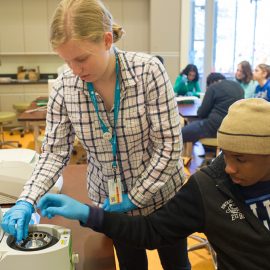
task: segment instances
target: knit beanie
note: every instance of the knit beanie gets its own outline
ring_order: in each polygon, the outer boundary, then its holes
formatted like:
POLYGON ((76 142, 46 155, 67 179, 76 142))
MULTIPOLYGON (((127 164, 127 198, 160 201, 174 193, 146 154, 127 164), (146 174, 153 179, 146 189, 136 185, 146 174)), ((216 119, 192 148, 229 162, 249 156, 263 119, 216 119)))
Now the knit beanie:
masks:
POLYGON ((261 98, 251 98, 249 99, 244 99, 237 101, 230 106, 227 115, 223 120, 217 134, 218 145, 222 149, 238 153, 253 154, 270 155, 270 102, 267 101, 261 98))

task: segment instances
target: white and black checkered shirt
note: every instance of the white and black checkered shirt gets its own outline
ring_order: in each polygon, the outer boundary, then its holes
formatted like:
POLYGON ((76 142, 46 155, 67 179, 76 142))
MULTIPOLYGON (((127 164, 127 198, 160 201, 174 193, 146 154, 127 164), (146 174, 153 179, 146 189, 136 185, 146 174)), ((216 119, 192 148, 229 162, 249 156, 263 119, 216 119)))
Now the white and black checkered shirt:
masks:
MULTIPOLYGON (((156 58, 147 54, 139 53, 118 51, 120 66, 121 95, 120 106, 117 128, 118 153, 117 158, 118 166, 117 173, 121 176, 124 192, 128 192, 131 201, 141 209, 133 211, 133 213, 146 215, 154 211, 175 195, 185 180, 182 161, 180 155, 182 144, 180 121, 171 83, 164 68, 156 58)), ((33 203, 51 187, 58 178, 63 168, 68 162, 72 149, 74 138, 76 134, 87 153, 88 168, 87 179, 87 185, 89 197, 94 203, 100 205, 108 195, 108 180, 113 178, 112 162, 113 158, 111 143, 103 139, 103 134, 92 102, 88 92, 86 83, 73 74, 71 70, 68 70, 59 76, 49 99, 46 123, 46 130, 42 154, 30 180, 26 184, 20 198, 33 203)), ((113 121, 113 109, 108 113, 100 96, 96 93, 100 116, 108 127, 113 121)))

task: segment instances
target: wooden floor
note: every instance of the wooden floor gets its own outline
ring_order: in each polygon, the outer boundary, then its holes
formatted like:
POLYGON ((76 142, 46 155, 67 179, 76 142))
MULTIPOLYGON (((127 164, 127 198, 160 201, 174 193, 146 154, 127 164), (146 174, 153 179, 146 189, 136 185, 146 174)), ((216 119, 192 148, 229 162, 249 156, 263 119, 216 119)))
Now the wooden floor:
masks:
MULTIPOLYGON (((212 259, 208 251, 208 250, 203 248, 203 249, 198 250, 190 252, 189 253, 189 258, 192 268, 192 270, 214 270, 214 265, 213 267, 212 259)), ((147 251, 148 263, 148 269, 151 270, 163 270, 163 269, 160 263, 157 251, 155 250, 151 251, 149 250, 147 251)), ((188 238, 188 245, 192 245, 197 243, 193 240, 188 238)), ((116 263, 117 267, 116 269, 119 270, 118 263, 116 263)), ((202 233, 200 235, 203 237, 202 233)), ((117 257, 115 256, 116 257, 116 261, 117 261, 117 257)))
MULTIPOLYGON (((195 251, 189 252, 189 258, 192 266, 192 270, 214 270, 214 269, 211 257, 208 251, 204 248, 195 251)), ((34 140, 32 132, 25 135, 22 139, 18 133, 17 133, 12 136, 10 136, 8 132, 5 132, 5 140, 18 140, 22 144, 22 148, 34 149, 34 140)), ((202 159, 198 157, 202 150, 201 145, 196 144, 193 149, 193 158, 191 163, 189 167, 185 168, 186 174, 190 174, 196 171, 197 167, 202 163, 202 159)), ((156 251, 148 251, 149 270, 162 270, 157 253, 156 251)), ((72 156, 70 162, 71 164, 75 164, 81 157, 84 153, 82 149, 77 149, 77 154, 72 156)), ((192 239, 188 239, 189 246, 197 243, 192 239)))

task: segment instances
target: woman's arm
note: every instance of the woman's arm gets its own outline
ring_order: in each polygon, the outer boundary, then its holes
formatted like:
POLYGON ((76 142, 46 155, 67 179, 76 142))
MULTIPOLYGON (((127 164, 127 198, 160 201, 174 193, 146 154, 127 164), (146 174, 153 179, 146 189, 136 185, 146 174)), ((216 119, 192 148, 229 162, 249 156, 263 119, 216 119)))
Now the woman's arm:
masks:
POLYGON ((58 179, 64 166, 68 163, 72 149, 74 138, 74 132, 66 111, 65 103, 63 93, 63 87, 61 79, 59 78, 51 93, 47 107, 46 126, 45 136, 42 147, 42 152, 40 155, 39 160, 33 172, 31 177, 27 182, 19 199, 21 200, 25 200, 33 204, 38 200, 38 198, 48 191, 58 179))
POLYGON ((173 88, 176 95, 186 95, 186 94, 188 90, 185 84, 185 80, 184 82, 183 77, 182 75, 179 75, 176 79, 175 83, 173 88))
POLYGON ((199 92, 201 91, 199 86, 198 82, 197 82, 192 81, 188 82, 187 86, 188 92, 186 94, 187 96, 191 96, 200 97, 199 92))

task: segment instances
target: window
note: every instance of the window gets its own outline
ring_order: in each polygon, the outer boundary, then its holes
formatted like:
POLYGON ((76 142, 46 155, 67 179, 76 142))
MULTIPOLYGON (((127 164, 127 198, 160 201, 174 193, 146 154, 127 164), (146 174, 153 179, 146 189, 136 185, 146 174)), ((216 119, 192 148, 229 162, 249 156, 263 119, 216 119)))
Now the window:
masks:
POLYGON ((194 14, 192 24, 192 31, 193 41, 191 44, 190 56, 191 60, 192 63, 196 63, 199 72, 202 73, 203 69, 204 53, 204 49, 205 43, 204 45, 205 24, 205 0, 199 0, 195 1, 192 7, 192 14, 194 14))
POLYGON ((209 15, 205 9, 207 0, 193 0, 192 9, 193 7, 193 28, 192 35, 190 61, 197 65, 202 74, 204 70, 204 49, 211 41, 213 44, 213 52, 210 60, 213 62, 212 70, 224 73, 234 74, 237 64, 243 60, 247 60, 254 66, 260 63, 270 63, 270 36, 267 31, 268 27, 270 4, 270 0, 211 0, 214 12, 209 15), (213 40, 204 40, 205 32, 205 16, 212 16, 213 30, 213 40))

